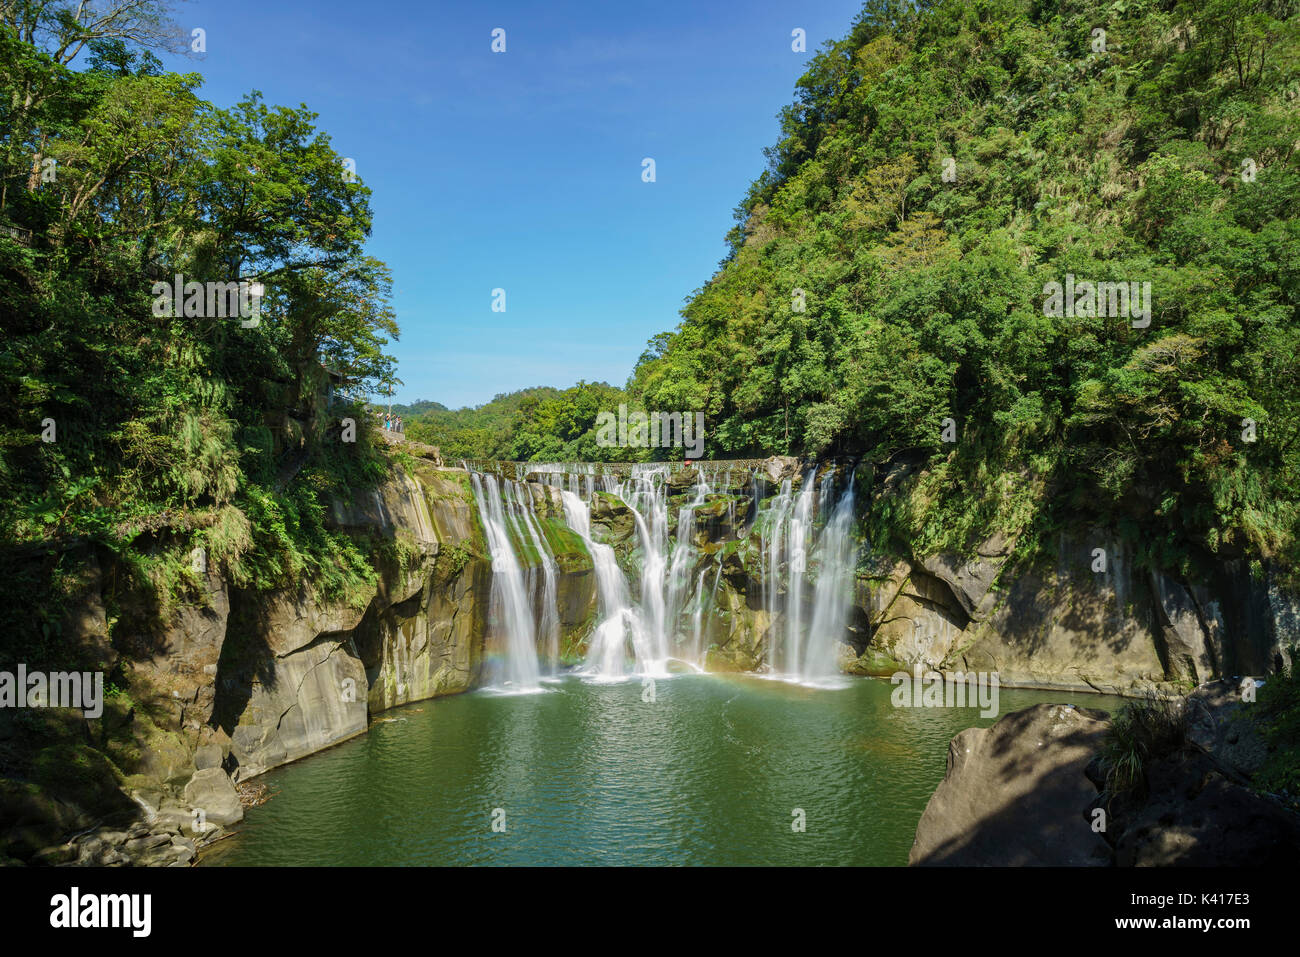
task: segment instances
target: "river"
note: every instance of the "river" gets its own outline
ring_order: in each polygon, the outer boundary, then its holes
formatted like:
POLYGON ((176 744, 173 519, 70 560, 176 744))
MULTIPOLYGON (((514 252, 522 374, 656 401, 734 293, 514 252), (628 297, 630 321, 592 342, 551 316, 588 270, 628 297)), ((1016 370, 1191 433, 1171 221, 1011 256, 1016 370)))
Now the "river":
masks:
MULTIPOLYGON (((235 834, 206 852, 204 865, 904 865, 925 802, 944 775, 948 742, 960 730, 994 723, 974 709, 892 707, 888 680, 845 677, 837 688, 819 688, 747 675, 685 674, 653 682, 653 695, 641 681, 600 682, 569 675, 545 682, 541 693, 509 695, 484 690, 421 702, 381 714, 367 734, 262 776, 274 797, 248 813, 235 834)), ((1120 698, 1005 688, 1000 691, 1001 714, 1041 702, 1067 702, 1113 711, 1120 698)))

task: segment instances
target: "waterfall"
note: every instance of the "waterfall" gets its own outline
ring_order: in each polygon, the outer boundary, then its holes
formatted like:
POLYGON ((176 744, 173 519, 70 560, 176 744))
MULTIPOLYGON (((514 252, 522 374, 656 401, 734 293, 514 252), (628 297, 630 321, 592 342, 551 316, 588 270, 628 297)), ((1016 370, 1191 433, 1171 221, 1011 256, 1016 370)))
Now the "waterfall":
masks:
POLYGON ((521 568, 509 536, 496 478, 492 475, 473 473, 472 478, 474 493, 487 536, 493 569, 491 599, 492 616, 504 629, 505 670, 503 683, 516 691, 530 691, 539 689, 539 669, 532 609, 521 568))
POLYGON ((804 580, 807 569, 808 547, 814 512, 814 473, 809 473, 804 478, 789 526, 789 552, 784 655, 782 660, 784 673, 796 681, 800 676, 802 662, 804 580))
MULTIPOLYGON (((671 647, 671 639, 681 616, 687 606, 692 567, 699 557, 693 539, 695 509, 704 503, 710 488, 701 469, 693 498, 679 509, 677 527, 677 540, 672 552, 672 557, 667 579, 666 612, 665 620, 669 633, 665 635, 665 643, 671 647)), ((703 597, 697 585, 697 599, 693 621, 691 652, 694 662, 702 667, 704 663, 700 646, 701 634, 701 617, 703 597)))
POLYGON ((828 469, 818 484, 815 469, 804 476, 797 496, 792 494, 791 480, 786 479, 764 513, 760 527, 760 573, 763 605, 768 614, 768 661, 776 676, 798 682, 823 682, 835 674, 835 646, 843 634, 856 562, 856 553, 852 536, 853 516, 852 482, 835 503, 834 472, 828 469), (806 620, 809 568, 815 558, 818 573, 813 587, 811 623, 806 620), (816 522, 829 511, 830 515, 820 535, 816 535, 816 522))
MULTIPOLYGON (((838 675, 836 664, 836 644, 846 627, 846 613, 851 601, 857 554, 852 536, 854 496, 851 478, 847 488, 835 506, 819 541, 819 572, 815 587, 813 614, 803 676, 807 681, 824 682, 838 675)), ((825 498, 829 499, 829 486, 825 498)))
POLYGON ((703 628, 704 594, 703 581, 704 583, 705 570, 701 569, 696 585, 696 600, 692 620, 692 645, 695 661, 701 668, 706 664, 707 654, 707 633, 703 628))
POLYGON ((755 471, 733 490, 732 471, 698 465, 693 486, 675 483, 671 466, 656 462, 609 468, 587 463, 489 463, 483 467, 515 475, 515 480, 471 469, 473 487, 492 555, 492 633, 504 655, 503 682, 517 690, 537 689, 540 671, 558 674, 561 633, 558 595, 561 573, 539 502, 559 496, 567 523, 591 557, 597 592, 596 625, 586 637, 586 654, 579 673, 598 680, 621 680, 629 675, 666 676, 683 663, 703 671, 712 639, 725 643, 730 635, 712 636, 722 608, 734 600, 727 594, 719 604, 724 564, 735 552, 730 544, 697 536, 699 512, 720 492, 728 496, 724 504, 709 508, 740 540, 740 552, 756 559, 755 601, 766 612, 765 665, 775 678, 821 686, 836 675, 836 649, 845 632, 855 572, 854 501, 851 478, 841 492, 836 487, 843 470, 814 468, 798 479, 784 478, 776 490, 755 471), (591 511, 597 489, 623 502, 636 530, 636 573, 625 573, 613 546, 593 540, 591 511), (676 527, 668 518, 676 507, 676 527), (738 514, 746 527, 736 528, 738 514))
POLYGON ((772 668, 776 666, 777 621, 780 608, 780 592, 783 533, 788 522, 792 501, 792 488, 790 479, 784 479, 777 497, 770 507, 763 525, 760 551, 761 561, 760 576, 763 583, 763 597, 769 620, 768 645, 768 660, 772 668))
MULTIPOLYGON (((526 534, 539 556, 543 577, 538 635, 547 652, 548 670, 551 675, 557 674, 559 669, 559 650, 560 628, 557 593, 558 566, 541 530, 531 505, 532 499, 527 486, 509 481, 506 485, 507 498, 521 538, 526 534)), ((534 590, 530 586, 527 595, 534 590)))
POLYGON ((595 542, 591 537, 589 507, 575 494, 566 490, 561 493, 569 526, 583 540, 591 556, 596 573, 600 621, 589 638, 587 659, 583 671, 598 678, 615 679, 624 676, 627 657, 627 641, 631 640, 636 670, 644 675, 652 672, 648 645, 640 619, 632 607, 626 581, 610 545, 595 542))
POLYGON ((667 674, 668 644, 668 623, 665 596, 667 537, 667 503, 666 484, 667 470, 661 466, 634 465, 630 478, 619 486, 616 493, 631 510, 637 528, 643 556, 641 583, 640 618, 643 625, 642 632, 648 641, 648 660, 644 662, 646 674, 667 674))

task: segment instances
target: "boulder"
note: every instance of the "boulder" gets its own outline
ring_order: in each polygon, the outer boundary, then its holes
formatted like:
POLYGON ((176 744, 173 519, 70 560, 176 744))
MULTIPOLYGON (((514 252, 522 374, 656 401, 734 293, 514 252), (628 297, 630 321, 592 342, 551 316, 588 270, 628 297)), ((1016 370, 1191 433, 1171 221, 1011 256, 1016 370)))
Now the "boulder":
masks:
POLYGON ((672 493, 679 493, 697 485, 699 481, 699 469, 691 467, 685 467, 669 473, 665 481, 672 493))
POLYGON ((1177 755, 1150 763, 1145 772, 1150 796, 1139 809, 1112 820, 1115 844, 1114 860, 1118 866, 1293 867, 1300 858, 1300 817, 1274 801, 1228 779, 1208 755, 1177 755))
POLYGON ((229 777, 219 767, 196 771, 184 790, 184 800, 194 808, 202 811, 207 821, 216 824, 233 824, 243 819, 243 809, 236 790, 229 777))
POLYGON ((797 482, 801 475, 799 459, 791 456, 772 456, 763 461, 760 471, 771 483, 779 484, 787 479, 797 482))
POLYGON ((221 768, 223 761, 223 756, 221 747, 213 742, 199 748, 194 754, 194 765, 197 770, 204 770, 212 768, 221 768))
POLYGON ((617 497, 598 490, 594 495, 591 504, 590 520, 593 540, 607 544, 616 545, 633 538, 637 533, 636 517, 630 507, 617 497))
POLYGON ((944 583, 967 618, 978 621, 986 619, 997 597, 990 590, 1001 569, 1002 560, 979 557, 968 560, 963 560, 954 555, 940 554, 925 559, 921 564, 925 571, 944 583))
POLYGON ((946 776, 930 799, 918 825, 908 862, 913 865, 999 866, 1099 866, 1108 863, 1109 847, 1091 828, 1083 813, 1097 793, 1085 772, 1109 725, 1107 713, 1068 705, 1042 704, 1006 715, 988 729, 971 728, 954 737, 949 748, 946 776))

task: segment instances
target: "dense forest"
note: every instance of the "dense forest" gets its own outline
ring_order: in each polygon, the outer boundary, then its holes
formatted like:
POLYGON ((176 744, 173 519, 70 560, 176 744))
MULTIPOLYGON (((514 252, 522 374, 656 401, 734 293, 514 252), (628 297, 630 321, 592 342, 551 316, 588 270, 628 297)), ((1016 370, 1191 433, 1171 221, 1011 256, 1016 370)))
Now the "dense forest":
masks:
MULTIPOLYGON (((442 447, 445 458, 602 459, 681 455, 681 450, 605 449, 595 442, 596 415, 627 401, 633 408, 702 410, 708 457, 790 454, 924 462, 922 508, 876 503, 881 533, 906 535, 913 548, 965 547, 998 522, 1032 542, 1066 519, 1117 526, 1167 566, 1232 555, 1296 566, 1300 449, 1300 272, 1300 67, 1296 0, 1204 0, 912 2, 869 0, 847 34, 812 58, 761 174, 742 197, 718 272, 689 299, 677 328, 653 338, 623 389, 600 383, 521 390, 469 411, 418 403, 404 409, 408 437, 442 447), (1048 289, 1078 282, 1147 291, 1142 318, 1081 300, 1053 310, 1048 289)), ((322 512, 331 493, 375 480, 387 467, 364 409, 346 396, 386 397, 395 378, 388 268, 365 252, 370 196, 305 108, 271 107, 255 92, 228 110, 202 100, 199 75, 167 73, 150 50, 185 48, 162 2, 119 3, 92 23, 67 3, 0 0, 0 322, 0 522, 13 581, 57 579, 57 543, 90 541, 126 559, 142 589, 184 590, 187 554, 200 547, 241 586, 266 587, 308 574, 341 591, 372 574, 364 546, 326 528, 322 512), (262 311, 252 323, 158 307, 156 284, 174 278, 259 284, 262 311), (329 404, 327 370, 346 386, 329 404)))
POLYGON ((412 439, 438 446, 448 463, 478 459, 574 461, 621 461, 629 458, 629 449, 598 445, 594 426, 600 411, 616 410, 620 402, 629 401, 626 393, 607 384, 581 382, 567 390, 539 386, 497 396, 489 402, 474 408, 420 410, 421 403, 415 403, 405 428, 412 439))
POLYGON ((331 491, 376 480, 389 468, 358 405, 322 403, 329 368, 353 395, 376 391, 393 376, 394 361, 386 348, 397 332, 386 265, 364 253, 371 224, 368 189, 349 170, 307 108, 273 107, 254 92, 230 110, 217 108, 199 97, 200 75, 167 73, 151 50, 185 49, 161 2, 124 2, 105 6, 0 0, 0 530, 16 620, 10 632, 39 644, 57 639, 59 581, 69 545, 84 541, 109 550, 132 572, 113 595, 143 594, 157 608, 195 582, 189 558, 197 548, 241 586, 264 587, 309 576, 340 592, 374 575, 364 548, 324 526, 322 504, 331 491), (215 316, 187 294, 179 312, 156 290, 179 275, 187 282, 260 284, 260 309, 254 318, 215 316), (345 417, 356 421, 355 435, 341 428, 345 417))
MULTIPOLYGON (((921 3, 870 0, 846 37, 817 54, 780 117, 782 136, 737 209, 726 260, 686 306, 680 326, 653 339, 619 400, 647 409, 700 409, 706 414, 706 456, 849 454, 882 463, 903 455, 929 461, 924 514, 875 516, 921 548, 967 546, 994 523, 1047 530, 1067 514, 1122 528, 1168 566, 1201 556, 1296 557, 1300 484, 1300 36, 1295 0, 1130 0, 1113 4, 1021 0, 921 3), (1048 288, 1076 281, 1147 288, 1149 316, 1112 315, 1107 308, 1052 309, 1048 288)), ((580 388, 539 402, 492 403, 454 434, 457 456, 584 457, 587 392, 580 388), (565 442, 531 441, 562 421, 565 442)), ((450 437, 442 419, 429 438, 450 437)))
MULTIPOLYGON (((486 546, 490 506, 476 506, 469 477, 414 459, 429 452, 377 429, 380 409, 402 416, 407 440, 439 447, 448 467, 464 459, 599 461, 682 458, 682 448, 617 448, 598 441, 598 416, 620 408, 702 412, 706 458, 802 456, 779 465, 791 483, 816 459, 845 507, 830 523, 811 505, 766 514, 799 525, 802 557, 787 551, 788 591, 835 596, 834 575, 808 572, 805 531, 839 528, 845 588, 872 599, 877 565, 907 556, 890 601, 927 579, 913 576, 941 551, 948 577, 993 536, 1007 543, 980 600, 1081 529, 1124 541, 1132 568, 1188 588, 1230 565, 1263 606, 1300 582, 1300 0, 868 0, 846 34, 810 59, 759 173, 719 231, 725 258, 641 356, 625 382, 528 387, 467 410, 428 400, 395 405, 397 324, 388 265, 368 253, 372 194, 306 106, 272 106, 255 90, 228 108, 204 100, 200 74, 170 72, 158 56, 190 49, 165 0, 0 0, 0 573, 5 581, 0 670, 12 663, 102 671, 115 720, 73 728, 59 750, 46 747, 47 714, 5 715, 0 796, 84 791, 95 750, 161 723, 179 692, 139 677, 182 611, 209 611, 209 577, 228 599, 210 662, 167 672, 213 698, 193 738, 233 730, 277 732, 292 707, 303 733, 395 706, 409 678, 383 641, 432 661, 421 696, 470 689, 492 609, 492 562, 511 547, 486 546), (413 511, 439 501, 465 531, 414 542, 375 493, 375 521, 353 521, 359 491, 381 485, 413 511), (320 614, 282 655, 258 630, 263 597, 292 624, 307 593, 313 608, 373 609, 365 656, 355 645, 361 626, 320 614), (370 686, 377 700, 340 699, 328 668, 315 711, 277 697, 327 661, 370 686), (427 558, 426 579, 399 595, 387 586, 427 558), (76 611, 91 604, 97 629, 83 648, 76 611)), ((1260 780, 1279 790, 1300 788, 1295 668, 1260 692, 1276 761, 1260 780)), ((718 540, 712 590, 737 600, 708 612, 733 625, 781 589, 747 576, 744 555, 780 554, 718 540)), ((531 565, 523 592, 550 581, 549 607, 582 608, 573 632, 596 625, 598 566, 531 565), (554 568, 582 583, 587 603, 557 599, 554 568)), ((544 525, 568 556, 605 554, 553 511, 544 525)), ((625 518, 626 564, 642 564, 630 511, 593 495, 609 530, 625 518)), ((1081 617, 1078 633, 1107 653, 1111 619, 1081 617)), ((976 620, 955 589, 942 628, 976 620)), ((1063 585, 1044 608, 1072 612, 1076 594, 1063 585)), ((160 737, 144 738, 120 767, 134 766, 160 737)), ((1115 620, 1141 619, 1114 590, 1115 620)), ((758 648, 761 628, 729 630, 758 648)), ((120 771, 97 777, 115 797, 120 771)), ((775 601, 761 620, 775 641, 775 601)), ((1158 594, 1143 615, 1168 614, 1158 594)))

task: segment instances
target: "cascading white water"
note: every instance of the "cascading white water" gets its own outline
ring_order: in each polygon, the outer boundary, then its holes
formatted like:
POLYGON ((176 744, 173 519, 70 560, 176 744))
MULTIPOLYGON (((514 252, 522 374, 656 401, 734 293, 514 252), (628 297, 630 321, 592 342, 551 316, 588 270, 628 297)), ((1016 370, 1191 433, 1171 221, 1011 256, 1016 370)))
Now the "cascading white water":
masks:
POLYGON ((665 595, 667 539, 667 497, 665 483, 668 471, 661 466, 634 465, 629 480, 620 485, 617 494, 631 510, 637 528, 643 556, 640 607, 643 633, 649 644, 649 659, 642 663, 647 674, 667 674, 668 646, 668 622, 665 595))
MULTIPOLYGON (((839 674, 836 661, 836 643, 845 630, 847 613, 851 601, 856 562, 856 550, 852 535, 854 498, 851 480, 835 506, 819 541, 817 581, 815 587, 812 619, 802 678, 811 682, 826 682, 839 674)), ((829 501, 829 474, 824 499, 829 501)))
POLYGON ((474 473, 472 477, 473 489, 488 540, 493 569, 491 604, 494 616, 503 632, 505 657, 503 683, 515 691, 530 691, 539 689, 539 671, 533 615, 521 568, 510 540, 496 478, 491 475, 474 473))
POLYGON ((778 639, 776 624, 780 608, 781 568, 783 552, 783 538, 792 505, 792 488, 790 479, 785 479, 762 524, 762 534, 760 544, 760 579, 762 583, 764 605, 768 614, 768 661, 773 668, 777 667, 776 646, 778 639))
POLYGON ((611 546, 593 541, 591 533, 589 507, 575 494, 564 489, 561 494, 569 526, 584 542, 592 559, 597 581, 600 620, 588 642, 588 652, 584 671, 599 678, 616 679, 624 676, 627 659, 627 644, 631 640, 635 670, 646 675, 652 672, 648 646, 640 618, 632 607, 628 587, 611 546))
MULTIPOLYGON (((732 494, 731 474, 699 470, 688 500, 679 506, 675 536, 670 534, 669 507, 670 468, 662 464, 635 465, 621 481, 614 472, 589 465, 516 465, 519 482, 497 480, 490 474, 474 473, 474 489, 493 555, 493 621, 504 641, 506 682, 518 689, 537 687, 539 647, 551 673, 558 672, 560 633, 557 596, 559 569, 534 501, 538 491, 524 480, 542 483, 560 494, 567 522, 592 558, 598 590, 598 623, 587 639, 587 654, 580 672, 600 680, 618 680, 630 674, 667 676, 670 662, 681 661, 702 670, 708 654, 727 549, 695 542, 696 515, 716 489, 732 494), (593 541, 590 508, 597 487, 624 502, 635 524, 641 569, 631 583, 620 566, 613 546, 593 541), (530 557, 521 563, 515 546, 526 549, 530 557)), ((776 678, 821 685, 836 674, 835 648, 844 633, 855 565, 852 487, 836 496, 835 470, 827 469, 818 482, 816 468, 803 477, 796 494, 789 479, 782 481, 778 494, 764 501, 766 484, 756 475, 748 482, 751 506, 744 531, 736 528, 737 502, 726 500, 727 528, 756 537, 761 606, 768 612, 767 661, 776 678)))
POLYGON ((768 660, 776 677, 799 682, 823 682, 834 674, 835 645, 844 633, 856 557, 852 536, 853 502, 851 485, 835 503, 834 472, 829 469, 818 484, 813 470, 804 476, 798 496, 792 494, 791 481, 786 479, 764 513, 760 526, 760 575, 763 603, 769 618, 768 660), (818 571, 813 589, 811 622, 807 622, 807 585, 814 560, 818 571), (820 535, 816 535, 816 522, 830 510, 830 517, 820 535))
MULTIPOLYGON (((527 536, 538 554, 543 578, 538 626, 538 638, 546 651, 549 673, 553 675, 559 671, 559 651, 560 629, 557 595, 558 566, 533 511, 531 496, 526 486, 518 483, 506 482, 507 502, 521 538, 527 536)), ((533 594, 531 586, 526 594, 533 594)))
POLYGON ((703 626, 703 615, 705 603, 703 584, 706 570, 701 569, 695 588, 696 596, 694 611, 692 617, 692 646, 694 659, 698 666, 703 667, 707 664, 707 633, 703 626))
MULTIPOLYGON (((688 603, 692 568, 699 557, 693 539, 695 510, 704 503, 711 490, 701 469, 692 500, 678 511, 677 534, 667 578, 667 584, 665 626, 670 633, 665 635, 665 642, 671 649, 678 620, 688 603)), ((700 629, 703 597, 697 587, 697 600, 693 617, 693 627, 691 655, 697 665, 703 666, 700 629)))
POLYGON ((783 646, 782 669, 783 673, 797 680, 800 676, 802 665, 804 581, 807 570, 808 549, 814 513, 814 474, 805 475, 789 526, 789 554, 786 602, 785 642, 783 646))

